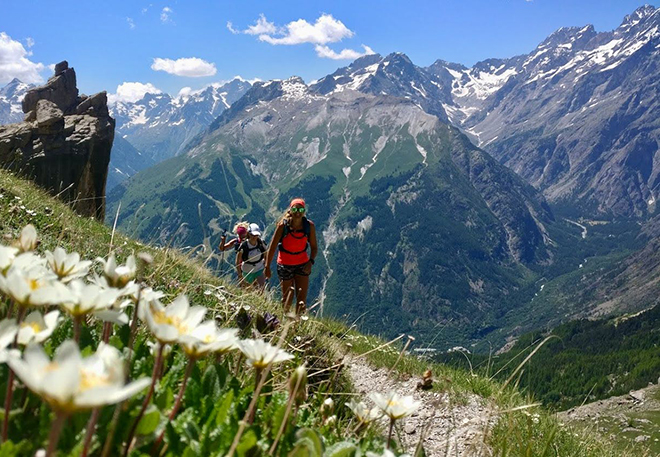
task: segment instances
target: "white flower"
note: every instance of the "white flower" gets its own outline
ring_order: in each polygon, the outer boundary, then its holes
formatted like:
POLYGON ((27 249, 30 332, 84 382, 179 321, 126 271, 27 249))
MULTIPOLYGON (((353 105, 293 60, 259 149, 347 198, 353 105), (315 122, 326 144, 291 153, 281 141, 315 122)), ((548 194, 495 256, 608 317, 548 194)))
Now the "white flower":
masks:
POLYGON ((18 247, 21 252, 27 252, 32 251, 36 248, 38 244, 37 235, 36 229, 31 224, 27 224, 22 230, 17 243, 18 247))
POLYGON ((382 416, 382 412, 377 408, 368 408, 364 402, 359 402, 354 399, 352 399, 346 404, 356 416, 359 422, 367 424, 377 419, 382 416))
POLYGON ((60 311, 56 310, 48 313, 44 316, 38 311, 31 312, 21 323, 18 333, 18 344, 25 345, 32 342, 41 343, 49 337, 50 337, 59 322, 60 311))
POLYGON ((4 274, 8 270, 15 258, 18 252, 18 248, 4 246, 0 245, 0 274, 4 274))
POLYGON ((243 340, 238 343, 240 349, 248 360, 248 363, 254 367, 260 369, 267 367, 268 365, 286 361, 292 359, 294 356, 279 348, 274 346, 273 346, 261 339, 255 340, 247 339, 249 340, 243 340))
POLYGON ((179 338, 179 342, 186 353, 189 357, 198 358, 204 356, 209 353, 216 352, 224 353, 237 348, 239 340, 237 336, 239 329, 218 329, 214 321, 210 320, 195 327, 190 333, 183 335, 179 338))
POLYGON ((16 319, 11 318, 0 321, 0 363, 5 363, 10 356, 13 355, 20 354, 20 352, 13 350, 8 350, 6 349, 14 340, 18 330, 16 323, 16 319))
POLYGON ((107 260, 101 258, 97 258, 104 266, 104 274, 110 286, 120 288, 125 287, 129 282, 135 278, 137 270, 136 262, 134 256, 130 255, 127 260, 125 265, 117 265, 114 254, 113 252, 107 260))
POLYGON ((73 316, 82 316, 94 312, 99 312, 107 310, 116 302, 119 297, 119 290, 112 288, 106 289, 101 287, 96 284, 86 284, 79 280, 74 280, 68 285, 69 299, 62 303, 62 306, 66 312, 73 316))
POLYGON ((92 262, 90 261, 81 261, 78 253, 74 252, 67 254, 65 250, 58 246, 53 252, 49 251, 46 251, 45 255, 48 265, 55 274, 64 282, 68 282, 76 278, 81 278, 87 274, 92 262))
POLYGON ((69 340, 58 347, 51 362, 41 346, 35 343, 29 345, 24 352, 23 358, 13 358, 7 361, 19 379, 31 390, 38 395, 54 409, 63 412, 71 412, 99 407, 120 402, 134 395, 149 385, 151 381, 149 378, 143 378, 125 385, 125 374, 124 363, 117 349, 101 342, 95 354, 83 359, 76 343, 69 340))
POLYGON ((24 255, 17 256, 6 277, 0 276, 0 290, 22 307, 49 305, 56 305, 67 299, 69 294, 66 287, 57 280, 55 276, 51 272, 39 265, 32 268, 26 269, 21 268, 16 264, 20 263, 24 255))
POLYGON ((385 395, 378 393, 373 393, 369 395, 371 399, 390 419, 395 420, 408 416, 417 410, 422 403, 414 400, 413 396, 401 396, 394 392, 390 392, 389 394, 385 395))
MULTIPOLYGON (((45 259, 31 252, 26 253, 21 253, 15 257, 12 263, 11 267, 16 269, 29 270, 33 268, 43 267, 45 271, 46 260, 45 259)), ((50 277, 56 277, 48 269, 43 273, 50 272, 50 277)))
POLYGON ((321 414, 326 415, 327 415, 333 412, 334 408, 334 401, 331 397, 327 397, 322 404, 321 409, 321 414))
POLYGON ((186 296, 181 295, 166 307, 161 304, 158 300, 153 300, 141 307, 140 313, 144 316, 144 320, 152 333, 157 340, 162 343, 174 343, 183 335, 189 334, 201 323, 207 310, 204 306, 195 306, 191 307, 186 296))

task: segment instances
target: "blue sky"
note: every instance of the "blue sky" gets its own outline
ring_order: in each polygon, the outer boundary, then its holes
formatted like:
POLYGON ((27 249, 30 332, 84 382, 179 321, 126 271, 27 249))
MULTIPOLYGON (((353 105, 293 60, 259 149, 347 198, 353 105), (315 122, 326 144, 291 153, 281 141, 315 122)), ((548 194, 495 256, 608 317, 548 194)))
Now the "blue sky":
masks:
POLYGON ((624 16, 643 4, 639 1, 619 0, 463 0, 407 1, 369 0, 322 2, 306 1, 127 1, 59 1, 56 6, 50 1, 0 1, 0 86, 16 75, 25 79, 48 78, 50 65, 66 58, 77 70, 79 87, 84 94, 104 90, 115 92, 118 85, 127 82, 149 83, 160 90, 174 94, 184 87, 199 89, 210 83, 240 75, 247 79, 272 79, 299 75, 309 82, 350 63, 352 59, 335 60, 342 53, 352 58, 368 49, 381 54, 403 51, 418 65, 428 65, 438 58, 468 65, 489 57, 506 57, 529 52, 550 33, 562 26, 594 25, 599 32, 617 28, 624 16), (259 28, 250 34, 244 32, 261 18, 259 28))

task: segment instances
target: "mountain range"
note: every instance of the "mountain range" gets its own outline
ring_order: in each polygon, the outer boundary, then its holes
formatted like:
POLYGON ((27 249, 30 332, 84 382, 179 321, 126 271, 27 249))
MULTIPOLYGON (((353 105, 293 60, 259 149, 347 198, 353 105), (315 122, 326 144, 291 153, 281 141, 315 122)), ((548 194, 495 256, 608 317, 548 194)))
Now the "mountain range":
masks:
POLYGON ((525 281, 526 265, 542 264, 551 256, 548 228, 556 224, 540 193, 474 145, 460 131, 425 111, 414 101, 392 96, 376 95, 348 89, 329 94, 320 93, 296 76, 286 80, 258 83, 219 117, 200 140, 184 154, 160 163, 113 190, 107 198, 112 208, 123 202, 118 225, 126 232, 163 243, 216 246, 223 229, 242 219, 270 226, 293 196, 304 195, 318 228, 321 255, 315 267, 312 292, 321 302, 322 313, 364 315, 363 325, 373 329, 386 325, 392 331, 409 330, 430 340, 437 322, 456 322, 448 338, 466 331, 476 320, 484 323, 503 310, 492 303, 500 303, 525 281))
POLYGON ((451 120, 472 136, 478 144, 543 192, 550 202, 580 210, 583 215, 622 217, 643 217, 656 213, 656 199, 660 190, 659 167, 656 155, 660 141, 660 78, 660 9, 646 5, 625 17, 621 25, 611 32, 596 32, 592 26, 560 28, 529 54, 508 59, 483 61, 468 69, 438 61, 426 70, 451 83, 452 102, 444 106, 451 120))
MULTIPOLYGON (((199 91, 193 91, 174 97, 164 93, 147 93, 137 101, 116 101, 110 105, 110 113, 116 120, 116 134, 111 156, 107 186, 108 190, 134 174, 179 153, 189 141, 208 127, 210 123, 232 103, 243 95, 252 84, 238 77, 229 82, 212 84, 199 91)), ((10 83, 0 89, 0 125, 21 122, 24 116, 21 106, 22 99, 31 86, 14 78, 10 83)))
POLYGON ((227 108, 244 94, 251 86, 250 82, 238 77, 229 82, 221 84, 212 84, 199 91, 192 91, 174 97, 165 93, 147 93, 140 99, 134 102, 118 101, 111 106, 111 114, 115 117, 117 124, 116 133, 156 163, 177 155, 182 152, 188 142, 204 130, 227 108))
MULTIPOLYGON (((427 67, 416 66, 404 53, 370 54, 308 85, 298 77, 252 84, 239 78, 176 96, 149 93, 136 102, 116 102, 111 108, 118 124, 108 183, 109 216, 121 200, 120 228, 147 240, 183 246, 215 247, 223 230, 242 218, 271 227, 291 196, 304 195, 319 229, 322 252, 313 277, 312 295, 318 299, 323 312, 356 317, 368 331, 410 332, 443 347, 489 340, 500 344, 507 338, 538 326, 550 326, 572 317, 641 310, 656 303, 660 259, 656 253, 658 168, 655 158, 660 140, 658 113, 658 55, 660 47, 660 9, 647 5, 626 16, 620 26, 611 32, 596 32, 592 26, 560 28, 527 55, 481 61, 470 68, 440 60, 427 67)), ((16 80, 0 90, 0 122, 12 122, 23 117, 16 106, 27 86, 16 80)))

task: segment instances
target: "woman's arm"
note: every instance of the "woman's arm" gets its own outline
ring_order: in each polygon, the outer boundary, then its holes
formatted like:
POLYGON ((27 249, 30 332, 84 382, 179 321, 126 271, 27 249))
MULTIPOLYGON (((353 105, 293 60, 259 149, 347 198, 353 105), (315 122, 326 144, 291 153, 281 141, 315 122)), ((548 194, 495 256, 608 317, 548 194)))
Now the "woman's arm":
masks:
POLYGON ((267 278, 271 278, 271 274, 270 265, 275 255, 276 250, 280 240, 283 233, 284 228, 283 223, 279 223, 277 227, 275 233, 274 233, 265 256, 265 268, 264 273, 267 278))
POLYGON ((304 270, 307 274, 311 273, 313 262, 317 255, 318 249, 316 235, 315 225, 310 220, 310 232, 308 241, 310 246, 310 261, 305 265, 304 270))
POLYGON ((234 244, 238 241, 235 238, 231 240, 227 243, 225 244, 224 242, 226 238, 224 236, 220 245, 219 248, 220 251, 225 251, 234 246, 234 244))
POLYGON ((310 234, 309 238, 310 250, 310 259, 313 260, 316 258, 318 250, 316 234, 316 231, 314 223, 310 221, 310 234))

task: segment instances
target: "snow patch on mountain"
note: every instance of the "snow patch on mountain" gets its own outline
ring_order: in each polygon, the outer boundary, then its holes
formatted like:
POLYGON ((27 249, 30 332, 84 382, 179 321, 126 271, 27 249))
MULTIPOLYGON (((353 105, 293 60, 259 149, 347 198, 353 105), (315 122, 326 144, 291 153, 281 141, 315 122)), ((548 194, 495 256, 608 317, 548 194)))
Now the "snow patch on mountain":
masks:
POLYGON ((475 98, 479 100, 483 100, 496 92, 507 82, 509 78, 519 73, 515 68, 507 68, 503 65, 498 68, 491 66, 489 72, 470 69, 463 72, 461 78, 456 80, 452 87, 452 93, 457 99, 466 98, 475 98))
POLYGON ((0 89, 0 124, 6 124, 15 123, 23 121, 22 101, 27 91, 34 86, 24 83, 15 78, 0 89))

